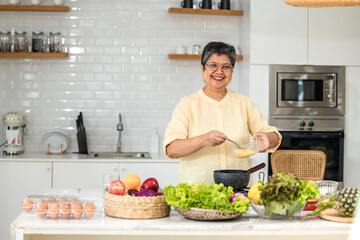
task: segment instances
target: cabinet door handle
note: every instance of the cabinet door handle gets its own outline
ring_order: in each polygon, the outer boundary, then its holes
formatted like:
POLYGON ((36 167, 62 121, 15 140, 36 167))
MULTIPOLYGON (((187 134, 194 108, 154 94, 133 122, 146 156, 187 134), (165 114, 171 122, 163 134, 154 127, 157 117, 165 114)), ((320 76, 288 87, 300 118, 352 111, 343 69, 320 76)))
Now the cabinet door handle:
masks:
POLYGON ((49 166, 46 170, 46 171, 50 171, 51 169, 49 166))

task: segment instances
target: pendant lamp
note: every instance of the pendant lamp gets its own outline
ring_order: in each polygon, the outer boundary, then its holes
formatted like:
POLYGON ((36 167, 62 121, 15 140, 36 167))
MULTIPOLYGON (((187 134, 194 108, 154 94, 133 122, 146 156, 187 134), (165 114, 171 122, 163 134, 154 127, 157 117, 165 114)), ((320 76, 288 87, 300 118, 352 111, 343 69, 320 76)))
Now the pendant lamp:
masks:
POLYGON ((334 7, 353 6, 360 6, 360 0, 284 0, 286 4, 293 6, 300 7, 334 7))

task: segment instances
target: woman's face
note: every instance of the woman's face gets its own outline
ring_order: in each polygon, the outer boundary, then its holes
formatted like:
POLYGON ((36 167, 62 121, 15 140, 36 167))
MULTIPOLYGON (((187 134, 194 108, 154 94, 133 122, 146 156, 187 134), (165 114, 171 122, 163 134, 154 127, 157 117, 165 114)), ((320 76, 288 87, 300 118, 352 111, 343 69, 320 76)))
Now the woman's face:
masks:
POLYGON ((205 68, 201 65, 202 71, 202 75, 208 89, 216 91, 221 90, 225 90, 225 89, 230 82, 232 78, 232 72, 233 70, 230 59, 227 55, 221 54, 223 55, 212 54, 209 58, 205 66, 205 68))

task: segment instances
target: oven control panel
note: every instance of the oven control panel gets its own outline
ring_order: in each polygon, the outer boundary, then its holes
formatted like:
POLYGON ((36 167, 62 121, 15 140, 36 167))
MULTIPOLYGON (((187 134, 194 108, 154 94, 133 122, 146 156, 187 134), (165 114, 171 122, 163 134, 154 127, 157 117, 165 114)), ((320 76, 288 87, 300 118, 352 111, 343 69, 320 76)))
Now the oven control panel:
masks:
POLYGON ((336 100, 337 96, 336 89, 337 81, 336 74, 328 74, 325 76, 324 85, 324 104, 325 106, 334 107, 336 106, 336 100))
POLYGON ((344 131, 344 120, 343 116, 324 116, 320 117, 298 116, 270 116, 269 120, 269 124, 277 127, 281 131, 344 131))

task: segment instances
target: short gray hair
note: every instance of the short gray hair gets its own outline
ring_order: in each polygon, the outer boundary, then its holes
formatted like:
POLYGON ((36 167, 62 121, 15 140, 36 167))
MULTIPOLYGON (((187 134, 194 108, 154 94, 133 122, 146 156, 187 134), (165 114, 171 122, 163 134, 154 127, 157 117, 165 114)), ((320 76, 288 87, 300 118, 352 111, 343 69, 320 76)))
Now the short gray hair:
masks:
POLYGON ((223 55, 224 55, 228 56, 231 62, 232 67, 234 67, 236 58, 236 53, 235 49, 232 45, 224 43, 225 42, 209 42, 204 48, 202 53, 201 60, 201 64, 205 70, 205 67, 206 63, 212 54, 223 55))

